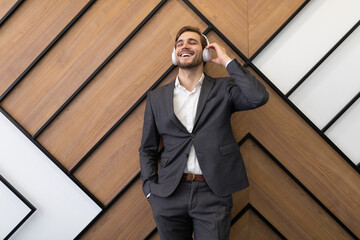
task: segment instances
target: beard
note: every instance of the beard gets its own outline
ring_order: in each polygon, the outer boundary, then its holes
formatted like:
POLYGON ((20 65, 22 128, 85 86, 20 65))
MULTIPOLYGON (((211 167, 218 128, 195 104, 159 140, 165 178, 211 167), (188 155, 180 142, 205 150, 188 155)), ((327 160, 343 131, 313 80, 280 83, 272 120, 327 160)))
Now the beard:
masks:
POLYGON ((190 62, 181 63, 177 58, 178 67, 182 69, 191 69, 198 66, 203 63, 202 57, 200 55, 196 55, 194 59, 190 62))

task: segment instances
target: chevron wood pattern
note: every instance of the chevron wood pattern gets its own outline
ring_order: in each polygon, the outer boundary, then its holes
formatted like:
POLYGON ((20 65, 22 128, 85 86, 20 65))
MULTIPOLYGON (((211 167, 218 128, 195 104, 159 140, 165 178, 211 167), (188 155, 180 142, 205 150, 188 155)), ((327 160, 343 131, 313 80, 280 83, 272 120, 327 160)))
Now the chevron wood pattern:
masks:
MULTIPOLYGON (((205 32, 211 42, 217 42, 224 46, 231 57, 236 58, 263 82, 270 94, 270 100, 265 106, 253 111, 235 113, 232 118, 232 125, 247 167, 250 184, 249 188, 233 195, 231 239, 355 239, 360 237, 360 173, 347 163, 322 134, 316 131, 289 100, 249 60, 303 4, 305 0, 242 0, 206 1, 202 0, 124 1, 109 0, 99 1, 34 1, 24 1, 0 28, 0 106, 32 136, 33 142, 44 147, 54 158, 100 202, 106 207, 76 238, 81 239, 159 239, 149 204, 144 197, 141 188, 139 160, 138 156, 147 91, 170 82, 176 77, 177 69, 171 65, 170 55, 176 30, 185 25, 195 25, 205 32)), ((224 68, 208 62, 204 72, 213 77, 228 75, 224 68)), ((0 19, 9 11, 16 1, 0 1, 0 19)))

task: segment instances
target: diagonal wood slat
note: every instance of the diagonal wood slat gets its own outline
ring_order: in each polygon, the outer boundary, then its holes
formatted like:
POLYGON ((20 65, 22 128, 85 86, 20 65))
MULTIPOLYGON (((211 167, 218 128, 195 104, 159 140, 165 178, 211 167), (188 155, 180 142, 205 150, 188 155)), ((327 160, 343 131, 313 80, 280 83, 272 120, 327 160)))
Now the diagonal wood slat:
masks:
MULTIPOLYGON (((174 80, 177 73, 176 69, 165 75, 171 64, 170 55, 173 45, 173 38, 179 28, 185 25, 196 25, 203 31, 207 29, 210 42, 218 42, 226 48, 230 56, 243 62, 236 53, 251 57, 306 0, 250 0, 232 1, 199 0, 189 1, 176 0, 160 1, 127 1, 104 0, 95 2, 85 13, 4 99, 1 104, 31 135, 41 132, 39 136, 34 138, 56 158, 77 179, 107 207, 99 217, 78 237, 84 239, 143 239, 154 230, 155 226, 150 207, 141 190, 141 182, 138 178, 139 168, 138 150, 141 138, 145 101, 138 102, 155 82, 163 77, 162 85, 174 80), (84 82, 90 79, 89 83, 43 132, 38 131, 84 82), (143 20, 145 23, 95 77, 91 76, 143 20), (100 145, 98 141, 103 138, 120 118, 121 123, 100 145), (190 8, 191 3, 210 23, 202 19, 190 8), (232 49, 221 39, 222 35, 229 40, 236 49, 232 49)), ((231 228, 231 239, 279 239, 276 230, 289 239, 351 239, 350 231, 360 238, 360 175, 297 113, 292 104, 263 81, 270 94, 270 100, 266 105, 256 110, 236 113, 231 118, 235 137, 239 141, 243 140, 241 148, 250 180, 250 187, 233 195, 232 217, 238 219, 231 228), (271 154, 279 161, 279 165, 274 162, 271 154), (248 205, 255 208, 245 210, 248 205), (288 171, 281 169, 281 163, 288 171), (257 139, 263 146, 257 145, 257 139)), ((14 82, 64 27, 90 1, 44 1, 34 0, 24 2, 0 28, 0 95, 14 82)), ((205 72, 212 77, 227 76, 225 68, 208 62, 205 66, 205 72)), ((17 1, 0 1, 0 19, 4 12, 17 1)), ((160 239, 156 233, 150 239, 160 239)))
POLYGON ((169 53, 173 46, 173 41, 171 38, 181 26, 179 22, 197 25, 204 30, 205 26, 194 14, 189 8, 187 11, 179 11, 183 8, 187 8, 184 3, 175 1, 168 1, 159 11, 158 16, 151 19, 112 61, 77 98, 43 133, 39 138, 39 142, 43 144, 66 168, 72 168, 86 153, 127 110, 138 100, 139 96, 143 95, 158 78, 168 69, 170 61, 169 53), (175 19, 164 24, 163 21, 171 16, 175 19), (149 42, 144 40, 146 39, 153 39, 149 42), (122 60, 127 58, 127 62, 122 60), (136 62, 138 64, 128 64, 136 62))
POLYGON ((360 190, 359 185, 360 179, 360 175, 310 126, 277 94, 271 88, 267 87, 270 94, 270 100, 265 106, 257 110, 249 112, 248 131, 256 137, 266 148, 328 208, 352 231, 358 236, 360 236, 360 229, 357 227, 360 223, 360 190))
POLYGON ((250 183, 250 203, 283 234, 286 238, 291 239, 352 239, 344 229, 333 219, 295 182, 278 166, 251 140, 247 140, 241 147, 241 152, 247 152, 246 164, 250 183))
POLYGON ((234 43, 237 48, 246 56, 249 56, 248 51, 248 30, 247 28, 248 24, 247 19, 248 9, 248 5, 247 0, 234 1, 227 1, 205 0, 198 0, 194 1, 190 1, 195 7, 219 29, 222 33, 226 35, 229 40, 234 43))
POLYGON ((0 4, 0 20, 3 19, 4 16, 11 10, 13 6, 15 6, 18 1, 19 0, 8 0, 6 1, 1 1, 0 4))
POLYGON ((287 0, 283 1, 271 0, 248 0, 248 24, 249 46, 249 56, 252 56, 271 36, 305 1, 303 0, 287 0))
POLYGON ((146 1, 146 3, 134 1, 120 1, 111 0, 107 1, 97 1, 86 13, 41 61, 4 100, 2 105, 32 136, 72 94, 95 70, 147 15, 156 6, 158 1, 146 1), (131 17, 136 10, 137 13, 135 17, 131 17))
POLYGON ((69 0, 52 2, 50 1, 32 0, 34 1, 26 1, 22 4, 5 24, 0 28, 0 55, 0 95, 15 81, 36 58, 78 13, 90 0, 72 1, 69 0))

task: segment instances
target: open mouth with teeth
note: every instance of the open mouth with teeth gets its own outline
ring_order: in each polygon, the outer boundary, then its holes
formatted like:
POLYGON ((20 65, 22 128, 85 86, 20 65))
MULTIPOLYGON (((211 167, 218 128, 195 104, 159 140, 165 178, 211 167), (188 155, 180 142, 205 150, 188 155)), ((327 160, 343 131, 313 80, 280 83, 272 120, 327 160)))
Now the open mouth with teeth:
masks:
POLYGON ((184 53, 180 53, 180 55, 178 56, 185 58, 190 57, 194 54, 193 53, 185 52, 184 53))

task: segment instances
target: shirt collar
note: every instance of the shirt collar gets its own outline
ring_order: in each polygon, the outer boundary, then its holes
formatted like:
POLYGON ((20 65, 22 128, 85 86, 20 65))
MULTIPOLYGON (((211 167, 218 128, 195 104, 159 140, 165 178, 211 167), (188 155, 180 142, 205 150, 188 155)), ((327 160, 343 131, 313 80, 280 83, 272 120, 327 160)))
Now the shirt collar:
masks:
MULTIPOLYGON (((198 87, 202 86, 203 81, 205 76, 203 72, 199 80, 195 85, 194 88, 194 92, 198 87)), ((180 84, 179 80, 178 75, 175 80, 175 88, 187 90, 180 84)))

